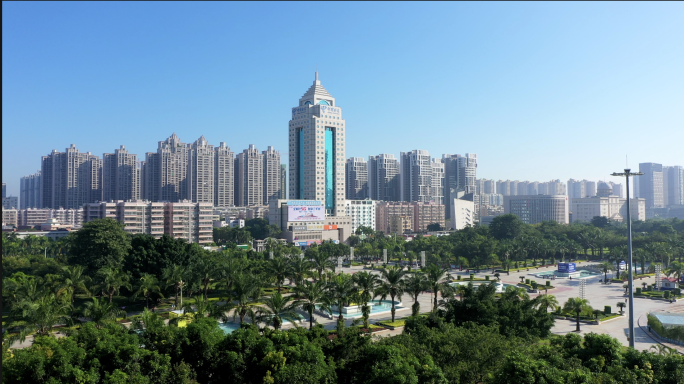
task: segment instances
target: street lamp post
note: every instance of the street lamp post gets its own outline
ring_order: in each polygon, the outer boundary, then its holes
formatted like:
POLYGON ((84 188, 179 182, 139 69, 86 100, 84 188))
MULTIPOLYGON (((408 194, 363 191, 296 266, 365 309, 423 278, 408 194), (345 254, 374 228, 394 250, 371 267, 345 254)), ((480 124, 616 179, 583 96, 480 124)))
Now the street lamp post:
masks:
POLYGON ((632 250, 632 241, 631 218, 629 183, 629 177, 643 175, 641 172, 630 172, 632 169, 624 169, 624 173, 612 173, 611 176, 624 176, 626 179, 627 201, 627 214, 628 236, 628 258, 629 262, 628 267, 628 297, 629 319, 629 346, 634 349, 634 315, 633 292, 633 276, 632 267, 633 263, 632 250))

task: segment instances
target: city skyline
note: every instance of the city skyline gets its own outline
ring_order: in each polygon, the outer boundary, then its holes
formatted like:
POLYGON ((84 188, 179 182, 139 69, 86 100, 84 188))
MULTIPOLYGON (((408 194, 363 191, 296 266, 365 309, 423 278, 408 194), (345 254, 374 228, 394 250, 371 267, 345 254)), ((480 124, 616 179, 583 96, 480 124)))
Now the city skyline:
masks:
MULTIPOLYGON (((349 126, 344 158, 392 154, 398 159, 401 152, 426 149, 435 158, 448 153, 477 153, 479 178, 531 180, 569 179, 612 180, 609 174, 624 167, 626 153, 633 171, 645 162, 682 166, 682 96, 677 90, 684 87, 678 68, 684 67, 682 52, 672 49, 684 29, 677 16, 684 8, 681 3, 435 4, 320 4, 314 7, 296 3, 253 4, 117 3, 3 3, 3 176, 8 195, 19 196, 19 179, 40 169, 39 157, 71 145, 99 156, 123 145, 141 161, 156 141, 173 133, 188 139, 203 136, 211 143, 227 142, 233 150, 250 146, 288 148, 282 122, 289 117, 292 99, 310 79, 317 65, 323 82, 341 100, 349 126), (281 18, 313 16, 320 12, 340 29, 332 36, 320 38, 323 47, 310 52, 292 47, 304 29, 280 22, 281 18), (248 15, 258 8, 262 12, 258 20, 248 15), (337 51, 328 50, 326 41, 334 41, 337 51), (377 22, 361 22, 373 13, 377 22), (293 57, 292 64, 278 57, 293 57), (122 20, 130 27, 121 31, 122 20)), ((281 150, 284 164, 289 154, 281 150)))

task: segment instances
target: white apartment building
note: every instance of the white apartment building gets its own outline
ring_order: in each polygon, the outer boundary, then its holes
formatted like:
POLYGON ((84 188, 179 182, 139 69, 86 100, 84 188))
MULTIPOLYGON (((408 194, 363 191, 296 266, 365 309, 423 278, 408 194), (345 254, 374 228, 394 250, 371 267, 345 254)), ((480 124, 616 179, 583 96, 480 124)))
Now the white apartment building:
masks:
POLYGON ((102 181, 102 201, 119 200, 138 200, 140 197, 140 172, 137 162, 137 155, 128 153, 128 152, 123 144, 113 153, 107 153, 103 154, 102 181))
POLYGON ((369 227, 376 231, 376 207, 377 201, 367 199, 363 200, 346 200, 346 216, 351 217, 351 233, 355 233, 357 228, 361 226, 369 227))
POLYGON ((236 160, 235 174, 236 182, 235 180, 236 191, 235 195, 236 199, 235 206, 251 206, 262 205, 264 199, 263 195, 264 191, 263 182, 264 173, 263 166, 263 157, 255 146, 250 143, 249 148, 238 154, 236 160))
POLYGON ((213 208, 211 204, 207 203, 195 203, 188 201, 179 202, 165 203, 164 212, 164 233, 174 238, 182 238, 192 243, 207 244, 213 242, 213 228, 212 224, 213 212, 213 208))
POLYGON ((357 157, 352 157, 346 160, 346 185, 347 189, 346 194, 346 198, 350 200, 363 200, 369 197, 368 191, 369 185, 368 168, 368 164, 363 158, 357 157))
POLYGON ((369 156, 368 164, 369 192, 369 196, 371 200, 382 201, 400 201, 400 180, 399 163, 393 154, 381 154, 377 156, 369 156))
POLYGON ((203 135, 196 141, 187 147, 188 158, 187 183, 191 201, 214 204, 215 180, 215 151, 213 146, 209 144, 203 135))
POLYGON ((234 206, 235 202, 234 187, 235 173, 235 163, 234 154, 226 144, 227 143, 221 141, 219 146, 215 148, 215 163, 214 168, 215 174, 214 183, 215 189, 214 206, 219 207, 229 207, 234 206))
POLYGON ((504 196, 504 214, 513 214, 517 216, 526 224, 535 224, 547 221, 555 221, 561 224, 568 224, 569 220, 568 197, 564 195, 520 195, 516 196, 504 196))
POLYGON ((273 146, 268 146, 266 151, 262 151, 263 161, 263 176, 262 180, 263 190, 263 205, 268 205, 271 199, 280 199, 281 183, 281 172, 280 153, 275 150, 273 146))
POLYGON ((16 228, 18 225, 18 210, 14 209, 5 209, 3 206, 2 211, 2 225, 3 227, 8 226, 13 226, 16 228))
MULTIPOLYGON (((574 198, 570 200, 570 210, 572 213, 572 222, 590 222, 595 216, 601 216, 616 221, 621 222, 625 220, 627 215, 627 200, 613 194, 613 188, 606 183, 602 182, 598 184, 598 191, 597 196, 584 198, 574 198)), ((641 198, 630 199, 630 207, 632 220, 646 220, 646 204, 645 199, 641 198)))
MULTIPOLYGON (((450 216, 450 228, 456 230, 460 230, 468 226, 473 226, 475 221, 475 205, 474 201, 464 198, 465 192, 459 192, 462 194, 460 198, 455 198, 452 200, 450 205, 451 209, 450 216)), ((467 194, 472 197, 472 194, 467 194)))

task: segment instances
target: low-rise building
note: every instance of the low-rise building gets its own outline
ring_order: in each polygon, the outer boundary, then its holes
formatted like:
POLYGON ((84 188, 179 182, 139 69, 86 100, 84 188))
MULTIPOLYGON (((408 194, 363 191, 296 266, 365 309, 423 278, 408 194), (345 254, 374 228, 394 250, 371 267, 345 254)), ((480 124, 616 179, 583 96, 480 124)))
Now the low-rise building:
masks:
POLYGON ((317 200, 292 200, 274 199, 270 201, 269 212, 269 223, 276 225, 283 231, 282 235, 288 243, 292 243, 298 246, 307 246, 329 240, 337 242, 346 242, 351 234, 351 216, 326 216, 322 202, 317 200))
MULTIPOLYGON (((589 222, 596 216, 601 216, 621 223, 627 217, 627 200, 613 194, 613 188, 606 183, 600 182, 598 185, 598 191, 595 196, 582 198, 572 198, 570 202, 570 210, 572 213, 572 222, 582 221, 589 222)), ((636 199, 630 199, 630 207, 632 220, 646 220, 646 201, 641 197, 636 199)))
POLYGON ((554 221, 560 224, 569 224, 568 198, 564 195, 518 195, 516 196, 504 196, 504 213, 517 215, 525 224, 535 224, 547 221, 554 221))
POLYGON ((357 228, 361 226, 369 227, 376 231, 376 206, 377 202, 369 199, 363 200, 345 200, 346 215, 351 218, 351 232, 355 233, 357 228))
POLYGON ((5 209, 3 206, 2 211, 2 225, 3 227, 8 226, 13 226, 15 229, 18 225, 18 214, 16 209, 5 209))

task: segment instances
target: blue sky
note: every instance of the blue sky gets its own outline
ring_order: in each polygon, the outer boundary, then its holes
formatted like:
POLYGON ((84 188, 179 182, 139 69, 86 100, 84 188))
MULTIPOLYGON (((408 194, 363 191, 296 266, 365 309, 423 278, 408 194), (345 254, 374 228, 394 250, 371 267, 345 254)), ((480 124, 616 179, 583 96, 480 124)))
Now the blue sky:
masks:
POLYGON ((435 158, 444 153, 478 153, 478 177, 544 181, 557 178, 612 179, 608 174, 623 169, 626 154, 633 169, 642 161, 684 166, 684 2, 441 3, 350 3, 92 2, 2 2, 2 178, 13 196, 19 193, 19 178, 40 169, 40 157, 74 143, 80 151, 101 155, 124 145, 143 160, 145 152, 156 151, 157 143, 175 132, 185 142, 193 142, 203 134, 212 145, 224 141, 237 153, 253 143, 262 151, 270 144, 284 154, 287 149, 287 123, 298 100, 312 83, 316 66, 322 82, 343 109, 347 125, 347 157, 425 149, 435 158))

